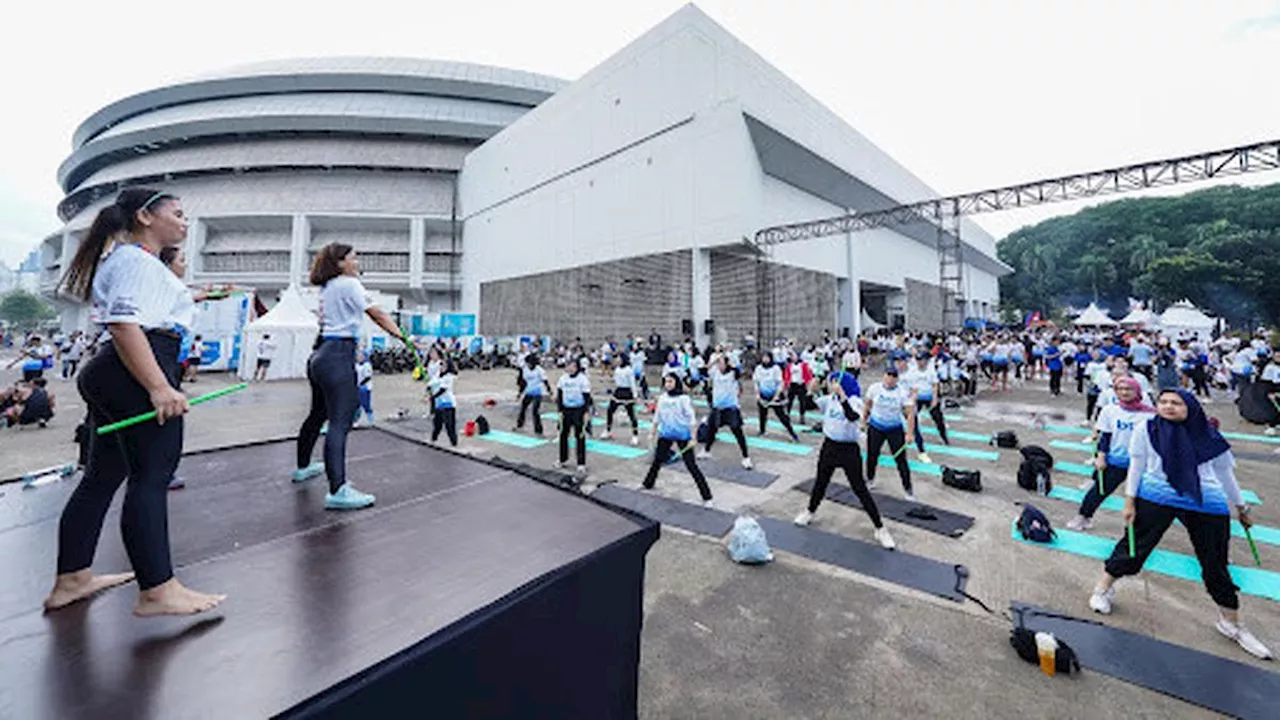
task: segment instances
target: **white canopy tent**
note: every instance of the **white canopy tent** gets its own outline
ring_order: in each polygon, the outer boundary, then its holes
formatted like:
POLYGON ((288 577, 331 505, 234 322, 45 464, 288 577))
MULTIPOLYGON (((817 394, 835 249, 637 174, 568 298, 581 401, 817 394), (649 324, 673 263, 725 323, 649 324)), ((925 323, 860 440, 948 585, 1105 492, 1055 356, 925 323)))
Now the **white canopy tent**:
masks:
POLYGON ((1159 317, 1151 311, 1139 306, 1130 311, 1131 312, 1119 321, 1120 326, 1131 327, 1142 329, 1152 329, 1158 326, 1160 322, 1159 317))
POLYGON ((1116 321, 1111 318, 1103 311, 1097 307, 1095 303, 1092 303, 1073 321, 1073 325, 1085 327, 1113 327, 1117 325, 1116 321))
POLYGON ((259 342, 268 334, 275 347, 272 360, 266 376, 270 380, 306 377, 307 364, 319 327, 317 317, 306 308, 297 287, 293 284, 282 292, 278 304, 264 315, 248 325, 243 345, 244 353, 239 372, 241 379, 252 378, 256 368, 259 342))
POLYGON ((1190 301, 1185 300, 1172 304, 1160 317, 1160 323, 1165 333, 1172 338, 1191 337, 1197 337, 1208 338, 1214 329, 1216 321, 1199 310, 1190 301))

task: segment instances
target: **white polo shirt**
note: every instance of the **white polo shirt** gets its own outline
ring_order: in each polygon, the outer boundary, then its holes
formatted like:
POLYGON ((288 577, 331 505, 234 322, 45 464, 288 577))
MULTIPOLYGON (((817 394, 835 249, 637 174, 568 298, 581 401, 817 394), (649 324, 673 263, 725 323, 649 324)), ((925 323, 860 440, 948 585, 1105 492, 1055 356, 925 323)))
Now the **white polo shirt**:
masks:
POLYGON ((130 324, 139 326, 145 330, 164 330, 179 332, 192 326, 195 309, 191 294, 184 284, 151 253, 133 244, 117 244, 102 261, 94 278, 92 292, 91 321, 101 324, 130 324))

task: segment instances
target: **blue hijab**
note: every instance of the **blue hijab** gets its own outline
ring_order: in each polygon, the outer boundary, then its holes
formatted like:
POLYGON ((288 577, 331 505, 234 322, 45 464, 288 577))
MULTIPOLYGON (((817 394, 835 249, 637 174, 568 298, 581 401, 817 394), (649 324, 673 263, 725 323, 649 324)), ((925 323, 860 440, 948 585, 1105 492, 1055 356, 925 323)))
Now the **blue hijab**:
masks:
POLYGON ((1192 393, 1183 389, 1166 389, 1160 393, 1176 392, 1186 404, 1188 411, 1186 421, 1172 422, 1157 415, 1148 422, 1148 434, 1151 446, 1161 457, 1164 472, 1170 485, 1181 495, 1190 496, 1198 503, 1203 500, 1197 466, 1228 451, 1230 446, 1217 429, 1211 425, 1201 405, 1192 393))

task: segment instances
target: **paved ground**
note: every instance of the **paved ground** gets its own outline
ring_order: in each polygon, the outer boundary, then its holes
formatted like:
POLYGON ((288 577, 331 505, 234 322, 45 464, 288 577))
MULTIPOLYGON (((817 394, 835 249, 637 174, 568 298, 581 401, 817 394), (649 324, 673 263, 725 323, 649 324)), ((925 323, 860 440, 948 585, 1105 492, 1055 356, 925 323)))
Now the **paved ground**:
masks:
MULTIPOLYGON (((649 556, 641 707, 645 717, 847 717, 874 713, 888 716, 1035 717, 1197 717, 1200 710, 1104 677, 1089 675, 1077 681, 1048 680, 1013 656, 1006 643, 1007 622, 988 616, 973 603, 958 605, 788 555, 761 569, 729 563, 720 542, 667 529, 649 556)), ((975 525, 963 538, 953 539, 894 523, 891 527, 902 551, 969 566, 969 591, 997 610, 1016 599, 1086 616, 1088 592, 1100 570, 1100 562, 1011 542, 1008 525, 1018 511, 1013 502, 1031 498, 1013 483, 1017 451, 1002 451, 999 461, 962 460, 935 453, 934 461, 981 469, 986 490, 978 496, 950 490, 931 477, 915 476, 920 501, 976 517, 975 525)), ((1198 583, 1155 575, 1121 583, 1116 612, 1107 623, 1245 662, 1255 662, 1213 631, 1214 606, 1198 583)), ((307 406, 308 390, 301 381, 265 384, 194 410, 187 418, 188 449, 294 435, 307 406)), ((953 428, 986 436, 998 429, 1015 429, 1025 444, 1072 438, 1031 428, 1032 415, 1058 415, 1060 425, 1079 424, 1084 401, 1073 393, 1052 400, 1041 381, 996 396, 986 392, 953 428)), ((0 478, 74 459, 71 433, 83 410, 73 384, 52 380, 60 413, 48 429, 0 432, 0 478)), ((789 488, 811 475, 817 455, 798 457, 762 450, 753 453, 757 468, 783 476, 763 491, 711 479, 719 507, 789 519, 804 506, 805 496, 789 488)), ((1241 483, 1263 497, 1254 515, 1260 524, 1280 527, 1280 445, 1239 441, 1241 483)), ((464 374, 458 384, 462 419, 483 411, 496 429, 510 430, 516 408, 511 374, 499 371, 464 374), (480 407, 486 397, 499 401, 495 408, 480 407)), ((420 388, 405 377, 377 377, 374 395, 381 423, 394 431, 390 416, 399 407, 421 416, 420 388)), ((1273 648, 1280 647, 1280 603, 1243 595, 1245 621, 1273 648)), ((591 479, 637 487, 647 461, 591 456, 591 479)), ((464 437, 463 448, 546 467, 555 460, 555 443, 529 450, 464 437)), ((824 503, 817 527, 869 540, 871 526, 861 512, 824 503)), ((659 492, 690 501, 697 495, 687 475, 667 470, 659 477, 659 492)), ((1208 407, 1230 431, 1260 432, 1241 423, 1231 405, 1221 399, 1208 407)), ((1075 507, 1051 498, 1036 501, 1059 527, 1074 514, 1075 507)), ((1120 538, 1120 515, 1102 510, 1093 535, 1120 538)), ((231 383, 231 378, 208 374, 188 390, 194 395, 231 383)), ((1190 545, 1175 526, 1161 547, 1190 554, 1190 545)), ((1265 566, 1280 569, 1280 547, 1261 545, 1265 566)), ((881 492, 896 493, 896 472, 880 469, 881 492)), ((737 462, 737 447, 718 444, 714 454, 725 462, 737 462)), ((1248 547, 1240 540, 1232 548, 1234 562, 1248 563, 1248 547)), ((1084 461, 1084 453, 1050 448, 1059 460, 1084 461)), ((1059 474, 1058 483, 1075 487, 1085 479, 1059 474)), ((986 449, 982 443, 958 440, 956 446, 986 449)))

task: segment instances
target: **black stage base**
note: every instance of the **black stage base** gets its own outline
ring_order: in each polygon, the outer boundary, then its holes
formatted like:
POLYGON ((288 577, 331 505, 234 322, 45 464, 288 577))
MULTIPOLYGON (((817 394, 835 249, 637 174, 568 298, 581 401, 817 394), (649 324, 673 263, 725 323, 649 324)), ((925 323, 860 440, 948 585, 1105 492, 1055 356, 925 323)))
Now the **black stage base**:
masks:
MULTIPOLYGON (((275 442, 188 455, 179 470, 188 487, 170 495, 170 526, 179 578, 194 589, 229 594, 225 604, 206 616, 142 620, 130 615, 137 586, 120 587, 82 604, 44 615, 39 605, 53 578, 58 513, 74 485, 68 482, 0 496, 0 568, 6 583, 0 602, 0 718, 256 718, 260 717, 635 718, 645 557, 658 535, 657 524, 478 461, 431 449, 381 431, 361 431, 349 440, 349 478, 379 498, 376 508, 343 515, 323 510, 324 478, 297 487, 290 482, 294 444, 275 442)), ((105 526, 95 570, 111 573, 128 569, 118 533, 118 500, 105 526)))

